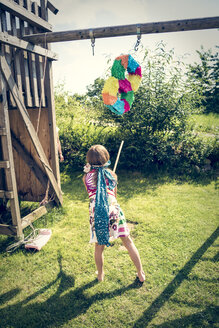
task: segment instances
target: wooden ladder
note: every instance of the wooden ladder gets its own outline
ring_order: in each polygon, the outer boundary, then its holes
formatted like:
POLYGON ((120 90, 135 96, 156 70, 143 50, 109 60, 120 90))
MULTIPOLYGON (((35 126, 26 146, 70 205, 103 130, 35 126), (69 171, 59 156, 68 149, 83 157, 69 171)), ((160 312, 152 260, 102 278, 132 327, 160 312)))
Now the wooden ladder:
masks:
POLYGON ((0 78, 0 144, 0 169, 3 170, 4 188, 6 190, 0 190, 0 198, 4 199, 9 200, 11 213, 12 224, 0 224, 0 233, 2 234, 15 236, 22 239, 23 235, 19 203, 18 196, 16 179, 14 165, 11 137, 9 116, 6 95, 6 91, 4 83, 2 83, 0 78))

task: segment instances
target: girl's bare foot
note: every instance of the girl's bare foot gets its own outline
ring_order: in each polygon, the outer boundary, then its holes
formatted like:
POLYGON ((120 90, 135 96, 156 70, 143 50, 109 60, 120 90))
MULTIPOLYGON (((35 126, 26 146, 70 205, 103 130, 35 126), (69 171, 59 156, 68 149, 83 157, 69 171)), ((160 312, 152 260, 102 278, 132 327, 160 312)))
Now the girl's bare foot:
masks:
POLYGON ((145 275, 144 271, 140 271, 142 272, 137 273, 137 276, 140 282, 143 283, 145 280, 145 275))
POLYGON ((103 281, 104 279, 104 273, 100 274, 99 275, 98 271, 94 272, 97 274, 97 278, 99 282, 103 281))

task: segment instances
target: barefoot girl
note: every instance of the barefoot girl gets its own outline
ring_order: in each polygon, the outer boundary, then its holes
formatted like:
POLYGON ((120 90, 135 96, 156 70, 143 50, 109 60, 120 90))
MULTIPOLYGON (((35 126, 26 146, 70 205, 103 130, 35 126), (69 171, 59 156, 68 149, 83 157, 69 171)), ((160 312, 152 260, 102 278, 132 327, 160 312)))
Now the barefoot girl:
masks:
POLYGON ((117 183, 117 177, 115 173, 108 169, 110 162, 110 157, 108 152, 104 146, 100 145, 94 145, 88 150, 86 158, 87 164, 84 169, 85 175, 83 176, 83 180, 90 199, 89 209, 90 223, 90 242, 95 244, 95 259, 98 275, 98 280, 103 281, 104 277, 103 265, 104 261, 103 253, 105 245, 110 246, 109 241, 120 237, 130 256, 136 268, 138 277, 140 282, 144 282, 145 276, 138 251, 129 235, 129 230, 126 224, 125 217, 116 199, 117 183))

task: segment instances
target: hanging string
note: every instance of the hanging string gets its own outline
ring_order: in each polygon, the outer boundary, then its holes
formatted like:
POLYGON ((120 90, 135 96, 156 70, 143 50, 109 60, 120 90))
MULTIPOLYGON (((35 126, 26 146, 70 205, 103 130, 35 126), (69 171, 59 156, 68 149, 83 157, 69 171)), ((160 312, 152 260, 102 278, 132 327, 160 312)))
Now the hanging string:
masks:
POLYGON ((135 51, 138 51, 138 48, 140 44, 141 40, 141 34, 140 25, 137 25, 137 40, 135 45, 134 48, 135 51))

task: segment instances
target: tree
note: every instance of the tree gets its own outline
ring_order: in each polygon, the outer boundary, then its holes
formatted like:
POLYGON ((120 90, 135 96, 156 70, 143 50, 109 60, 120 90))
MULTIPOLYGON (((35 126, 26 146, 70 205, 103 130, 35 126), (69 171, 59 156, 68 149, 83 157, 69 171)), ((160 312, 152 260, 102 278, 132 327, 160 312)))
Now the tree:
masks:
POLYGON ((218 52, 213 54, 211 49, 206 51, 202 47, 200 51, 197 51, 200 59, 200 63, 191 64, 189 67, 188 76, 192 84, 200 89, 203 97, 202 104, 204 113, 208 113, 212 112, 219 113, 219 56, 218 52))

